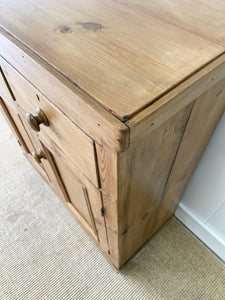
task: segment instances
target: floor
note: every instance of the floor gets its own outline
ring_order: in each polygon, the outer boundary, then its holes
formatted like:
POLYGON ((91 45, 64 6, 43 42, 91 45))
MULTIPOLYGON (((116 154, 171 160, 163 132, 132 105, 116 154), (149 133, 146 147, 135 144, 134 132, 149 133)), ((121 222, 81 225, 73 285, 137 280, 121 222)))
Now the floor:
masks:
POLYGON ((225 299, 225 268, 223 263, 202 243, 179 222, 175 219, 148 243, 142 250, 120 273, 116 273, 83 231, 72 216, 61 203, 39 175, 25 159, 17 143, 0 113, 0 147, 1 151, 0 162, 0 257, 0 300, 29 299, 152 299, 180 299, 207 299, 220 300, 225 299))

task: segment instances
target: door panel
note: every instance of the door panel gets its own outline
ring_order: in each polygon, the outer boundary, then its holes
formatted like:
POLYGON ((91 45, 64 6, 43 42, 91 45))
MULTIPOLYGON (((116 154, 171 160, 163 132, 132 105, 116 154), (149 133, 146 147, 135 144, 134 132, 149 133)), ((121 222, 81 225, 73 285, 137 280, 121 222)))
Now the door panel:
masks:
POLYGON ((106 252, 108 251, 108 244, 105 225, 105 220, 101 213, 102 204, 101 191, 98 189, 84 176, 83 180, 77 178, 76 174, 72 171, 68 165, 58 157, 54 155, 54 159, 59 175, 62 182, 61 186, 65 189, 64 197, 66 204, 84 228, 97 242, 101 244, 101 248, 106 252))
POLYGON ((65 186, 66 190, 68 194, 68 199, 84 218, 89 225, 90 226, 92 226, 93 222, 93 217, 91 212, 90 214, 90 208, 89 210, 90 204, 88 198, 88 194, 85 192, 86 190, 85 186, 80 183, 76 178, 71 170, 59 159, 54 158, 61 177, 65 186))

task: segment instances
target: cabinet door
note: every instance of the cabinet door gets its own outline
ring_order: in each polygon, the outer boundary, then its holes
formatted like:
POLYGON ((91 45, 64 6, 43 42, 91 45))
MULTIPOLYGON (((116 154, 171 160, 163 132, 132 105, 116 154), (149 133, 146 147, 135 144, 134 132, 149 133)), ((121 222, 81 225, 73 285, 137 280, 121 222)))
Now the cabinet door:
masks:
POLYGON ((58 183, 63 193, 63 200, 66 205, 74 215, 78 221, 95 242, 99 243, 102 249, 107 253, 108 251, 108 243, 106 234, 105 221, 102 208, 102 200, 101 191, 94 186, 86 177, 80 174, 64 162, 61 158, 56 155, 49 153, 52 157, 52 164, 54 164, 53 168, 57 174, 58 183))

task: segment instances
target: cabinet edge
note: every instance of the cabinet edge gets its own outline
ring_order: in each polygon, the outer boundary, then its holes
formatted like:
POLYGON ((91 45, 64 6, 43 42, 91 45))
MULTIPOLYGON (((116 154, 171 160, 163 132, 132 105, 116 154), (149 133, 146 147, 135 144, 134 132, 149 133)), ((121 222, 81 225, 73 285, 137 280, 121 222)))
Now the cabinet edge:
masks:
POLYGON ((173 90, 145 109, 125 123, 130 127, 130 143, 137 139, 142 131, 142 138, 147 134, 154 130, 162 124, 172 116, 180 110, 192 102, 208 90, 214 86, 225 77, 225 54, 222 55, 185 81, 178 86, 173 90))

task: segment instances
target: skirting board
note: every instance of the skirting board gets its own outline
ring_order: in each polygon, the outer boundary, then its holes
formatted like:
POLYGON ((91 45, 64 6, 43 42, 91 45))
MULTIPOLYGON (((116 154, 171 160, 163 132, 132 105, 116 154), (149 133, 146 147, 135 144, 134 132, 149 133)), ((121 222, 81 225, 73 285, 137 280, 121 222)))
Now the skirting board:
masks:
POLYGON ((186 207, 181 204, 180 204, 177 209, 176 213, 175 214, 176 218, 181 222, 191 231, 208 247, 222 260, 225 262, 225 244, 224 240, 223 240, 205 224, 198 220, 186 207))

